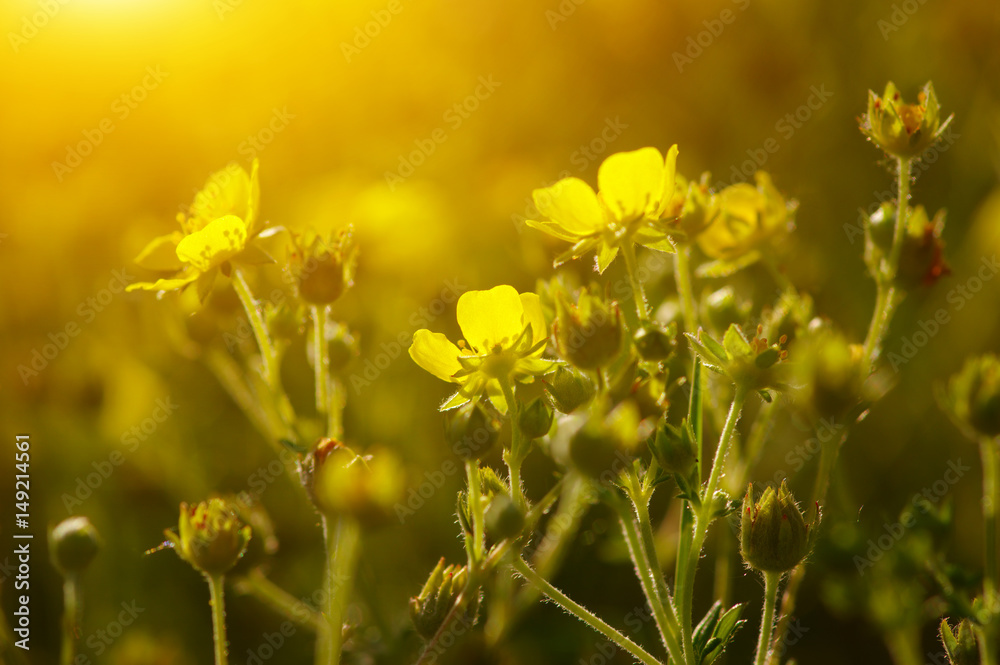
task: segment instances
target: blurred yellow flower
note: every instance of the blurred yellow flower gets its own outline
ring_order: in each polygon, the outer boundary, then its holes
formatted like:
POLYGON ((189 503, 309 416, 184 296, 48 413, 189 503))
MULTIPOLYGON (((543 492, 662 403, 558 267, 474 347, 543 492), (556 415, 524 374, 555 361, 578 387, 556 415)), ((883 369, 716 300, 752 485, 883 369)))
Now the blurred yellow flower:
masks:
POLYGON ((177 219, 183 231, 153 239, 134 260, 139 266, 150 270, 172 272, 173 276, 150 282, 141 282, 130 285, 127 290, 169 291, 183 288, 196 281, 199 297, 203 300, 210 291, 219 272, 229 275, 232 268, 230 261, 253 265, 273 262, 273 258, 252 242, 261 235, 263 225, 257 222, 259 199, 258 162, 254 160, 250 175, 236 163, 213 174, 195 197, 187 216, 179 212, 177 219))
POLYGON ((759 171, 755 174, 756 187, 746 183, 739 183, 726 187, 713 198, 707 217, 711 220, 708 226, 697 238, 697 243, 704 253, 717 261, 702 266, 698 274, 702 276, 723 276, 756 262, 761 256, 758 248, 766 240, 788 228, 797 205, 796 200, 786 201, 773 185, 770 176, 765 172, 759 171))
POLYGON ((528 225, 575 244, 555 260, 556 265, 579 257, 593 249, 597 254, 597 270, 602 273, 615 258, 622 243, 632 242, 663 251, 674 252, 670 237, 671 229, 662 219, 674 193, 676 161, 678 150, 675 144, 669 149, 665 159, 658 149, 650 147, 610 155, 599 167, 598 176, 599 194, 582 180, 574 177, 565 178, 548 187, 534 190, 533 197, 536 208, 547 220, 526 220, 528 225))
POLYGON ((457 319, 465 339, 455 345, 443 334, 422 329, 415 332, 409 354, 419 366, 442 380, 459 384, 459 390, 439 408, 445 410, 457 407, 485 393, 496 408, 506 414, 507 406, 504 386, 510 391, 512 382, 550 372, 556 362, 542 358, 548 336, 546 324, 538 295, 531 293, 519 293, 510 285, 501 285, 485 291, 468 291, 460 297, 457 304, 457 319))

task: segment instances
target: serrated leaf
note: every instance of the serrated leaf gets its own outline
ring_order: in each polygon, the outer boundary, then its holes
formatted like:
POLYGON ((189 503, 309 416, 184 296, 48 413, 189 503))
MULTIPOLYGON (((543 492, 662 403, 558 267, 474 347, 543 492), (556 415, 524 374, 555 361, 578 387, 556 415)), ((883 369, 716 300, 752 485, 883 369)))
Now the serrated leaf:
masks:
POLYGON ((714 635, 715 629, 722 612, 722 605, 720 601, 716 601, 696 627, 693 634, 693 644, 695 653, 700 654, 704 654, 707 644, 712 636, 714 635))
POLYGON ((713 636, 702 655, 701 661, 702 665, 709 665, 722 653, 735 634, 746 621, 739 618, 745 605, 741 603, 734 606, 720 617, 713 636))

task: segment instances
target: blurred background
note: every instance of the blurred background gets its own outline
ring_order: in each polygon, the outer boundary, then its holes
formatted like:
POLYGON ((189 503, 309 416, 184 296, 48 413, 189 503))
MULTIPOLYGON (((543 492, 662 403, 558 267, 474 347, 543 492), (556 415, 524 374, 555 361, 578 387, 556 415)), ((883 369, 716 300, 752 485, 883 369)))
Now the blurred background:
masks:
MULTIPOLYGON (((948 208, 945 236, 952 275, 904 302, 885 348, 896 353, 942 307, 952 317, 899 367, 898 385, 854 431, 844 450, 834 511, 845 543, 878 538, 915 494, 934 486, 956 459, 971 468, 939 498, 955 505, 949 557, 976 568, 980 560, 978 459, 935 405, 932 385, 957 370, 966 354, 998 348, 1000 279, 988 280, 968 298, 953 295, 1000 249, 1000 4, 986 0, 877 2, 578 0, 422 3, 406 0, 340 3, 226 0, 6 0, 0 17, 0 399, 4 451, 13 452, 14 433, 32 435, 32 663, 56 662, 61 601, 59 582, 44 554, 44 528, 72 513, 90 516, 106 546, 85 578, 81 654, 94 663, 209 663, 212 642, 204 581, 170 552, 143 556, 177 520, 177 505, 218 491, 243 491, 276 458, 187 345, 177 342, 185 315, 172 299, 121 291, 120 284, 150 277, 130 262, 151 237, 175 230, 175 219, 213 171, 259 158, 263 217, 277 226, 335 228, 354 223, 362 250, 356 285, 333 309, 361 339, 348 392, 347 437, 361 448, 382 444, 400 454, 419 479, 449 458, 436 408, 448 388, 410 362, 404 349, 413 330, 423 326, 455 336, 454 293, 508 282, 525 291, 552 273, 551 260, 560 243, 522 225, 532 214, 530 191, 570 174, 594 183, 599 162, 611 152, 679 143, 679 170, 690 178, 710 170, 718 186, 765 168, 783 193, 800 201, 790 277, 815 298, 816 309, 861 340, 874 302, 874 286, 863 271, 859 211, 893 195, 890 166, 856 129, 868 92, 893 79, 910 99, 930 79, 954 129, 918 169, 914 197, 931 211, 948 208), (124 603, 141 609, 134 623, 113 631, 124 603)), ((376 662, 412 662, 420 643, 407 629, 407 604, 440 556, 463 557, 452 513, 458 473, 404 524, 391 523, 366 536, 355 614, 369 626, 359 638, 376 662)), ((874 577, 858 576, 848 557, 842 585, 822 570, 838 563, 820 555, 800 598, 801 637, 788 652, 810 664, 888 661, 879 626, 933 619, 935 609, 893 587, 875 599, 874 577)), ((639 586, 615 546, 611 516, 595 509, 556 584, 615 624, 642 603, 639 586)), ((321 572, 316 517, 285 477, 270 477, 260 498, 274 518, 281 547, 270 569, 271 577, 299 598, 311 595, 321 572)), ((539 605, 505 646, 500 663, 630 662, 558 610, 539 605)), ((233 595, 228 603, 232 662, 247 663, 283 621, 254 600, 233 595)), ((767 480, 811 434, 784 420, 777 426, 758 480, 767 480)), ((761 584, 742 572, 735 597, 749 601, 751 623, 734 649, 747 654, 755 637, 761 584)), ((290 355, 285 379, 294 398, 308 405, 311 375, 299 346, 290 355)), ((313 645, 301 630, 276 653, 275 662, 307 662, 313 645)), ((218 331, 239 336, 238 302, 215 297, 218 331)), ((540 496, 553 470, 540 460, 527 472, 528 494, 540 496)), ((264 268, 256 285, 262 296, 283 285, 278 268, 264 268)), ((13 509, 4 504, 2 562, 12 549, 13 509)), ((12 497, 12 468, 0 474, 0 497, 12 497)), ((8 617, 13 595, 9 570, 0 588, 8 617)), ((933 628, 925 628, 921 650, 939 652, 933 628)), ((653 274, 653 292, 672 287, 668 271, 653 274)), ((791 481, 808 489, 813 467, 808 463, 791 481)), ((711 588, 700 588, 695 611, 707 609, 711 588)), ((635 639, 656 646, 648 621, 635 639)), ((479 662, 458 649, 455 662, 479 662)))

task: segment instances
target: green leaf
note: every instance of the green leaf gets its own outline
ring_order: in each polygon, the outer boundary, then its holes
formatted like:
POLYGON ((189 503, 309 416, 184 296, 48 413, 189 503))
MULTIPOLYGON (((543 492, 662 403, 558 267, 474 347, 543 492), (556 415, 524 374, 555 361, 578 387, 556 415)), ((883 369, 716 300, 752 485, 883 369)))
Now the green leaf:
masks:
POLYGON ((744 604, 740 603, 734 606, 719 618, 713 637, 706 646, 706 650, 702 652, 701 659, 702 665, 709 665, 720 655, 745 621, 740 619, 744 604))
POLYGON ((751 355, 752 351, 750 345, 737 325, 734 323, 729 326, 724 335, 723 345, 730 358, 743 357, 751 355))
POLYGON ((695 272, 696 276, 700 278, 721 278, 730 276, 743 269, 750 266, 759 261, 762 255, 757 251, 752 251, 732 261, 719 260, 700 265, 695 272))
POLYGON ((695 653, 704 655, 707 643, 714 634, 717 623, 722 613, 722 605, 720 601, 716 601, 696 627, 693 636, 693 644, 695 653))

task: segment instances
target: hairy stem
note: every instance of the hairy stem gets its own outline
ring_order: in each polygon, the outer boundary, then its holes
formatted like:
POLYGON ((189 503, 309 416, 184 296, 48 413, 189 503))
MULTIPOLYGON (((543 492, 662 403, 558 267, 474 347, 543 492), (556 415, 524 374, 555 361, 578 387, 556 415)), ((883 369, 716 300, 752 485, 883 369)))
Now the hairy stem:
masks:
POLYGON ((985 543, 984 592, 985 603, 991 614, 991 623, 996 624, 1000 615, 1000 591, 998 574, 997 525, 997 508, 1000 501, 1000 448, 996 440, 983 440, 980 445, 983 469, 983 494, 982 499, 985 543))
POLYGON ((685 245, 677 248, 674 257, 674 275, 680 303, 685 331, 694 334, 697 330, 697 319, 693 294, 690 270, 690 248, 685 245))
POLYGON ((467 481, 469 488, 469 502, 472 514, 473 524, 473 544, 470 550, 470 556, 469 567, 470 571, 477 570, 484 558, 485 541, 484 512, 481 483, 479 472, 479 465, 477 460, 466 460, 467 481))
MULTIPOLYGON (((334 407, 331 403, 330 396, 329 346, 326 337, 326 330, 329 308, 325 305, 312 305, 311 310, 313 321, 313 334, 312 338, 313 348, 314 377, 316 410, 321 415, 328 415, 334 407)), ((333 436, 332 432, 327 432, 328 436, 333 436)))
POLYGON ((331 526, 331 518, 323 517, 323 523, 326 546, 326 564, 324 573, 324 613, 327 624, 324 630, 318 634, 317 647, 317 663, 324 665, 339 665, 343 640, 343 622, 347 604, 352 586, 354 569, 358 551, 359 539, 359 527, 351 517, 341 516, 331 526))
POLYGON ((226 633, 225 616, 224 581, 224 575, 206 575, 210 591, 210 601, 212 616, 215 660, 215 665, 226 665, 228 661, 227 655, 228 651, 228 645, 226 633))
POLYGON ((567 612, 571 614, 614 643, 645 665, 662 665, 660 662, 630 639, 606 623, 588 610, 571 599, 535 572, 519 557, 515 557, 513 564, 515 570, 528 582, 533 585, 543 594, 567 612))
POLYGON ((630 239, 626 239, 621 245, 621 249, 635 302, 638 316, 640 321, 644 322, 649 320, 649 313, 644 291, 643 287, 638 277, 638 271, 634 245, 630 239))
POLYGON ((778 587, 780 580, 780 572, 764 572, 765 587, 763 613, 755 661, 755 665, 765 665, 771 642, 770 638, 772 632, 775 607, 777 599, 778 587))

